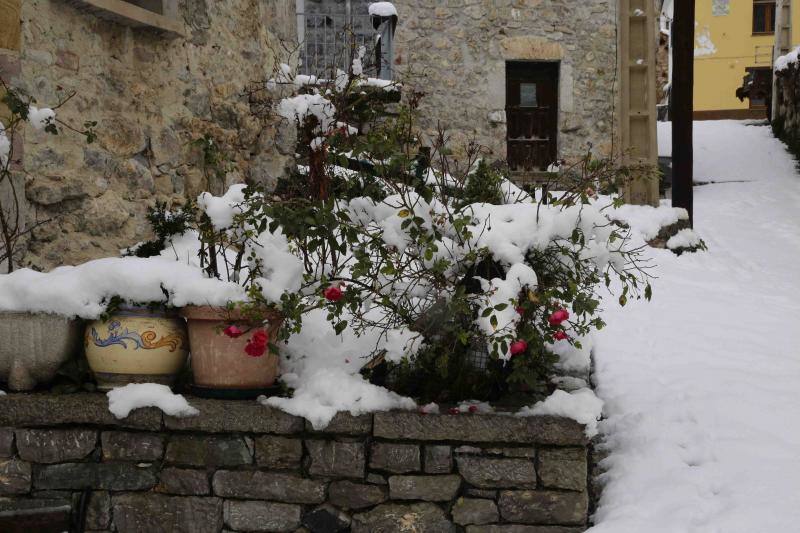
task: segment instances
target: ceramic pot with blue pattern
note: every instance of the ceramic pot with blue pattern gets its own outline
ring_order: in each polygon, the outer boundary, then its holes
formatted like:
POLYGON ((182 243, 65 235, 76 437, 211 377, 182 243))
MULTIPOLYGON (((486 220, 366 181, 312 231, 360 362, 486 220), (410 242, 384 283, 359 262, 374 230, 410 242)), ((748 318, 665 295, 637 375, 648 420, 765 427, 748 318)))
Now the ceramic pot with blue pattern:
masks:
POLYGON ((88 363, 94 374, 99 390, 107 390, 133 383, 155 383, 171 385, 185 365, 188 355, 188 340, 185 320, 173 312, 163 309, 154 309, 139 307, 124 307, 116 311, 105 320, 98 320, 88 323, 85 330, 84 343, 88 363))

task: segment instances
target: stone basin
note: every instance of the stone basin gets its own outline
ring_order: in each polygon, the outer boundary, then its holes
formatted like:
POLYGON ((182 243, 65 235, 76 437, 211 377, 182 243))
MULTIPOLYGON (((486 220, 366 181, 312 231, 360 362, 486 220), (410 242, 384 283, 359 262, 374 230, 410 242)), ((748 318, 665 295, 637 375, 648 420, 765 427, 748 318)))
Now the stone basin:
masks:
POLYGON ((54 314, 38 313, 0 312, 0 381, 7 382, 11 391, 25 391, 33 389, 38 384, 48 383, 54 378, 59 367, 80 349, 81 321, 54 314))

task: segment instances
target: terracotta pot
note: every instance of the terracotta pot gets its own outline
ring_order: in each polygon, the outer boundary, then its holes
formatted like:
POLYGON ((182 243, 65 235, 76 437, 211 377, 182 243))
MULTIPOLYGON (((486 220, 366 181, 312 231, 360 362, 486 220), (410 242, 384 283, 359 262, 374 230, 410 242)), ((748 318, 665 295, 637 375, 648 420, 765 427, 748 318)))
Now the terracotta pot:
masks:
POLYGON ((188 341, 185 321, 174 312, 131 307, 121 309, 111 315, 107 321, 97 320, 86 325, 84 340, 87 360, 100 390, 107 390, 133 383, 155 383, 171 385, 185 364, 188 356, 188 341))
POLYGON ((191 354, 191 363, 196 387, 237 390, 267 388, 273 386, 278 374, 278 356, 268 350, 260 357, 249 356, 245 351, 245 347, 256 330, 263 329, 269 335, 270 341, 274 339, 283 322, 282 316, 274 312, 267 313, 268 324, 266 327, 250 324, 238 312, 206 306, 187 306, 182 309, 181 314, 187 319, 191 354), (237 338, 230 338, 221 331, 230 324, 234 324, 247 333, 237 338))
POLYGON ((0 312, 0 381, 6 381, 11 391, 25 391, 33 389, 36 385, 50 383, 61 365, 80 350, 81 325, 80 321, 53 314, 41 313, 0 312))

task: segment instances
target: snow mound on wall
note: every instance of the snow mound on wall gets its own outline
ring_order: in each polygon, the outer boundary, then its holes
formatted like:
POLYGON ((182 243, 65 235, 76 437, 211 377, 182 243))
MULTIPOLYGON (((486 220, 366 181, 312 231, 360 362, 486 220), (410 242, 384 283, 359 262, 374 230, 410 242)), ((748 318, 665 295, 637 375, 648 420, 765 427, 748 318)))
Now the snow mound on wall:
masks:
POLYGON ((681 230, 669 239, 666 244, 667 248, 672 250, 680 248, 694 248, 701 245, 701 240, 698 234, 692 229, 687 228, 681 230))
POLYGON ((586 426, 584 431, 589 439, 598 434, 597 422, 602 417, 603 401, 597 397, 591 389, 583 388, 572 392, 557 390, 547 398, 531 407, 525 407, 518 412, 516 416, 548 415, 561 416, 571 418, 586 426))
POLYGON ((179 417, 195 416, 199 414, 198 410, 190 405, 182 395, 173 394, 168 386, 151 383, 131 384, 111 390, 107 394, 109 401, 109 411, 118 419, 124 419, 135 409, 147 407, 156 407, 162 410, 167 415, 179 417))
POLYGON ((796 66, 800 57, 800 46, 791 51, 787 54, 779 57, 775 60, 774 67, 774 72, 781 72, 788 69, 792 66, 796 66))
POLYGON ((636 205, 626 204, 614 209, 607 211, 609 218, 622 222, 628 225, 633 232, 637 233, 646 241, 654 239, 662 228, 676 223, 681 220, 688 220, 688 213, 684 208, 672 208, 669 200, 662 200, 659 207, 654 207, 647 205, 636 205))
POLYGON ((385 17, 398 16, 396 8, 393 3, 389 2, 373 2, 368 7, 368 11, 370 15, 374 16, 385 17))

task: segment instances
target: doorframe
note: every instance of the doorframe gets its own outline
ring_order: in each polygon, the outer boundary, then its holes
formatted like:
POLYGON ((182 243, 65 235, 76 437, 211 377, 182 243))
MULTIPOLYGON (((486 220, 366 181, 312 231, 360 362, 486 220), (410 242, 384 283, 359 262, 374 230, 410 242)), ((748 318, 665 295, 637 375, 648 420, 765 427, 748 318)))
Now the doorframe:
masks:
MULTIPOLYGON (((509 64, 524 65, 534 65, 551 64, 555 65, 556 71, 555 81, 556 85, 555 90, 556 105, 555 144, 556 144, 555 155, 557 161, 561 155, 561 137, 560 133, 561 115, 561 109, 562 59, 504 59, 504 78, 503 107, 504 111, 508 109, 507 93, 508 89, 509 71, 509 64)), ((508 146, 508 117, 506 117, 506 122, 504 134, 504 141, 506 145, 506 151, 508 146)))

